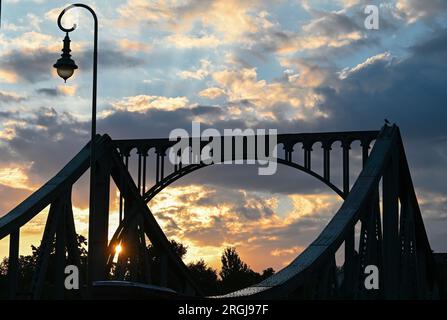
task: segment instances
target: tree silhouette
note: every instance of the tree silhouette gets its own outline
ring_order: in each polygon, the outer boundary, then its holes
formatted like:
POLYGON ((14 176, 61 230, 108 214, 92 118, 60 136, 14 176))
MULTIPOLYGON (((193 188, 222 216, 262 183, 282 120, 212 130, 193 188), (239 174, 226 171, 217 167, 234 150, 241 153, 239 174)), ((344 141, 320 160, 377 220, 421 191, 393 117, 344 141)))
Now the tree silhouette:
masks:
MULTIPOLYGON (((259 282, 274 274, 275 271, 271 268, 267 268, 260 274, 254 271, 242 260, 234 247, 228 247, 224 251, 221 257, 222 267, 219 273, 220 279, 216 270, 206 264, 206 262, 202 259, 187 265, 193 279, 202 290, 205 295, 216 295, 223 294, 249 286, 259 282)), ((31 246, 32 254, 19 257, 19 290, 21 294, 26 296, 30 289, 32 280, 34 274, 38 259, 40 247, 31 246)), ((160 261, 161 253, 155 246, 147 245, 146 252, 151 269, 152 283, 156 284, 160 283, 160 261)), ((52 287, 54 286, 55 264, 55 256, 54 244, 53 249, 50 254, 44 289, 44 294, 51 296, 52 287)), ((8 281, 7 277, 8 267, 8 258, 4 258, 0 265, 0 298, 7 298, 8 289, 8 281)), ((87 239, 81 235, 77 235, 77 241, 81 259, 80 274, 86 276, 87 256, 87 239)), ((171 245, 174 251, 180 258, 184 258, 187 252, 188 247, 171 239, 171 245)), ((115 277, 112 270, 111 279, 115 277)))
POLYGON ((219 294, 220 290, 220 283, 217 276, 217 271, 210 267, 208 267, 204 260, 200 259, 199 261, 192 263, 188 264, 188 267, 191 273, 192 278, 194 279, 196 283, 202 290, 205 295, 214 295, 219 294))
POLYGON ((239 255, 234 247, 229 247, 225 249, 223 254, 221 258, 222 266, 220 273, 222 284, 222 290, 225 292, 229 292, 237 290, 251 285, 256 283, 260 280, 261 276, 257 273, 252 270, 246 263, 242 261, 239 255))
POLYGON ((262 281, 273 275, 275 272, 276 271, 272 268, 270 267, 266 269, 265 269, 260 276, 260 279, 258 280, 262 281))
MULTIPOLYGON (((202 290, 205 295, 215 295, 222 294, 237 290, 257 283, 273 275, 275 271, 271 268, 267 268, 260 274, 254 271, 244 262, 241 259, 235 248, 229 247, 224 250, 221 258, 222 268, 219 274, 220 280, 216 270, 208 266, 203 259, 188 264, 188 268, 194 281, 202 290)), ((152 278, 153 283, 157 284, 160 280, 160 253, 154 246, 150 245, 146 249, 151 266, 152 278)), ((184 258, 188 248, 181 243, 171 240, 171 246, 180 258, 184 258)))

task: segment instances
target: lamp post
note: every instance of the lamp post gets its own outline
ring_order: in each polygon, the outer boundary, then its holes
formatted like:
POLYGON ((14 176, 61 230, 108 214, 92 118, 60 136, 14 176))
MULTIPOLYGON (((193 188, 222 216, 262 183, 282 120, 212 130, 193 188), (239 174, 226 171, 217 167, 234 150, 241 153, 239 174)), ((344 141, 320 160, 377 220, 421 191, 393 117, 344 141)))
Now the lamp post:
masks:
POLYGON ((89 219, 89 235, 88 239, 90 244, 92 236, 90 226, 92 225, 91 220, 95 215, 95 153, 96 122, 97 96, 97 54, 98 32, 98 22, 96 14, 92 8, 84 4, 76 3, 65 8, 60 14, 57 21, 59 27, 66 35, 63 41, 62 57, 53 65, 57 70, 58 75, 65 81, 73 75, 75 70, 78 68, 71 56, 69 33, 76 29, 77 25, 75 24, 70 28, 66 28, 62 26, 61 21, 64 14, 71 9, 78 7, 86 9, 92 14, 94 21, 94 39, 93 62, 92 106, 91 140, 90 143, 90 188, 89 219))

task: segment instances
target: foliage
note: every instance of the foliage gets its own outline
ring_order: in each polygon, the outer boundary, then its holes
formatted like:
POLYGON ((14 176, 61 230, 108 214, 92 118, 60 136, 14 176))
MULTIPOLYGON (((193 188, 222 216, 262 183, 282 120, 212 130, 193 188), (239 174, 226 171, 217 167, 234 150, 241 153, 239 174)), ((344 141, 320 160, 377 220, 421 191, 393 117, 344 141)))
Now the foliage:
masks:
MULTIPOLYGON (((225 292, 229 292, 237 290, 254 284, 262 280, 262 275, 253 271, 246 263, 242 261, 239 255, 234 247, 229 247, 225 249, 223 254, 221 258, 222 266, 220 273, 222 284, 222 290, 225 292)), ((271 273, 274 270, 270 268, 265 271, 266 273, 264 276, 271 273)))
POLYGON ((188 264, 189 269, 192 277, 196 283, 202 290, 205 295, 214 295, 220 293, 220 287, 221 283, 218 279, 216 270, 210 267, 208 267, 204 260, 200 259, 199 261, 192 263, 188 264))

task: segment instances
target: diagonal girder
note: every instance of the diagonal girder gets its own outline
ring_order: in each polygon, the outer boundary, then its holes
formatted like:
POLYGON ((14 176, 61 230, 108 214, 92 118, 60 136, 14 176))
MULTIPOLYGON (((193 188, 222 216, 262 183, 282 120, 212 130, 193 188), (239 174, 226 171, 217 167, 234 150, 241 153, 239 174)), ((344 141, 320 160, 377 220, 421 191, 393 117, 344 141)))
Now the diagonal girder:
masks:
POLYGON ((173 250, 168 240, 138 191, 137 187, 129 173, 122 162, 117 152, 112 152, 111 157, 113 165, 111 171, 112 178, 119 189, 127 192, 123 195, 126 201, 132 201, 134 205, 133 212, 129 215, 133 216, 138 214, 142 216, 144 220, 144 231, 153 244, 160 249, 167 255, 169 262, 196 291, 199 295, 202 291, 197 286, 192 279, 187 268, 181 259, 176 254, 173 250))

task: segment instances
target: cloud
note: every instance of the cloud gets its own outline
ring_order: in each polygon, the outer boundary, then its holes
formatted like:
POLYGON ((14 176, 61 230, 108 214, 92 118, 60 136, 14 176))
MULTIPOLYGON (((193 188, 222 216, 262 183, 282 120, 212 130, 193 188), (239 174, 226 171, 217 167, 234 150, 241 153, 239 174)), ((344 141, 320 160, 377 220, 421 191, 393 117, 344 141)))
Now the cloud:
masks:
MULTIPOLYGON (((46 34, 36 31, 27 31, 15 37, 8 37, 3 34, 0 37, 0 46, 2 49, 2 54, 4 54, 13 51, 31 51, 43 48, 52 49, 56 49, 56 45, 60 47, 61 43, 59 40, 50 35, 46 34)), ((61 49, 59 48, 56 52, 57 52, 61 49)))
POLYGON ((3 34, 0 37, 0 45, 1 51, 0 58, 2 61, 2 65, 0 68, 0 81, 8 83, 15 83, 21 80, 26 80, 30 82, 34 82, 38 79, 48 79, 52 65, 56 59, 57 54, 60 50, 60 41, 49 35, 34 31, 22 33, 16 37, 8 37, 3 34))
MULTIPOLYGON (((78 26, 80 25, 79 21, 80 17, 79 12, 81 10, 70 10, 68 13, 64 14, 64 16, 62 22, 64 26, 71 26, 75 24, 78 26)), ((67 7, 65 6, 61 6, 63 7, 58 7, 51 9, 44 14, 45 19, 50 21, 52 22, 56 22, 60 13, 67 7)))
POLYGON ((447 98, 441 84, 446 81, 445 76, 446 68, 442 58, 447 52, 447 40, 444 30, 437 30, 430 39, 410 49, 410 55, 403 59, 392 58, 390 54, 384 53, 370 57, 355 67, 341 71, 342 79, 334 84, 323 84, 316 90, 322 97, 319 103, 320 107, 331 116, 331 123, 361 123, 364 127, 379 122, 386 117, 399 124, 404 128, 409 128, 412 136, 417 135, 424 137, 442 135, 444 131, 441 119, 445 110, 443 101, 447 98))
POLYGON ((392 63, 392 57, 390 53, 389 52, 385 52, 368 58, 364 61, 356 66, 351 68, 346 68, 341 71, 339 76, 341 80, 343 80, 349 77, 354 77, 356 73, 358 73, 365 69, 369 68, 373 68, 377 66, 378 65, 382 66, 384 65, 388 65, 392 63))
POLYGON ((0 168, 0 184, 8 187, 18 189, 33 190, 36 188, 30 182, 28 178, 27 172, 27 168, 19 167, 10 167, 4 166, 0 168))
POLYGON ((287 77, 283 79, 270 82, 257 79, 257 71, 255 68, 231 69, 226 69, 214 72, 212 76, 215 83, 210 91, 203 90, 200 94, 203 96, 216 97, 221 96, 225 96, 227 105, 228 118, 243 118, 248 121, 246 122, 268 120, 276 121, 288 119, 288 121, 299 119, 308 120, 325 116, 315 107, 318 97, 310 89, 310 85, 316 85, 317 77, 324 77, 315 67, 313 73, 305 71, 308 66, 301 65, 303 72, 300 76, 294 77, 287 77), (313 81, 309 81, 312 77, 313 81))
MULTIPOLYGON (((111 44, 106 44, 98 53, 98 65, 101 67, 110 69, 129 68, 139 67, 144 65, 144 60, 140 58, 127 54, 128 53, 113 48, 111 44)), ((77 53, 72 53, 74 60, 79 63, 80 68, 87 70, 92 69, 92 64, 93 50, 87 50, 77 53)))
POLYGON ((15 92, 8 91, 4 91, 0 90, 0 102, 6 103, 17 102, 21 102, 27 99, 26 98, 26 97, 15 92))
POLYGON ((210 99, 215 99, 224 95, 225 93, 223 89, 214 87, 212 87, 203 90, 199 92, 199 95, 202 97, 210 99))
POLYGON ((4 62, 3 69, 12 74, 15 74, 16 78, 30 82, 35 82, 48 79, 51 77, 52 66, 55 62, 55 55, 45 49, 38 49, 33 51, 27 51, 23 52, 19 51, 13 51, 1 57, 4 62))
POLYGON ((40 88, 36 90, 37 93, 45 95, 52 97, 63 96, 74 96, 76 92, 76 86, 60 85, 60 86, 53 88, 40 88))
POLYGON ((365 128, 374 128, 386 118, 398 124, 402 133, 416 191, 419 196, 427 195, 426 199, 421 198, 423 215, 429 217, 426 225, 433 247, 445 251, 445 246, 440 241, 441 231, 434 220, 442 218, 443 211, 443 201, 437 201, 438 197, 433 194, 446 194, 445 182, 447 178, 445 167, 447 157, 444 150, 447 146, 442 139, 446 137, 445 122, 447 115, 445 104, 447 96, 444 86, 447 81, 447 69, 444 58, 447 54, 447 37, 444 29, 433 30, 425 41, 410 48, 406 58, 397 58, 387 53, 376 55, 344 72, 344 76, 334 84, 323 84, 315 90, 322 96, 319 105, 329 116, 328 123, 323 122, 318 124, 322 129, 328 125, 344 130, 361 130, 365 128))
POLYGON ((11 83, 16 83, 18 80, 19 76, 14 72, 9 71, 0 69, 0 82, 11 83))
POLYGON ((185 97, 178 97, 172 98, 157 96, 137 95, 139 96, 127 97, 119 101, 113 102, 112 106, 115 110, 133 112, 144 112, 151 109, 158 109, 168 111, 172 111, 178 109, 187 107, 189 104, 189 100, 185 97))
POLYGON ((307 245, 307 241, 318 233, 332 213, 336 210, 338 203, 335 196, 320 197, 315 195, 293 195, 294 202, 283 196, 253 192, 249 192, 239 189, 232 189, 200 184, 202 185, 176 186, 168 187, 148 204, 167 234, 185 243, 192 249, 192 253, 186 257, 187 261, 197 260, 194 248, 202 248, 202 252, 208 252, 207 262, 217 267, 219 257, 225 246, 236 246, 243 257, 252 257, 251 261, 254 267, 258 270, 271 266, 278 269, 288 262, 307 245), (308 209, 315 207, 319 208, 318 214, 309 215, 308 209), (285 210, 279 207, 280 202, 293 204, 285 210), (259 256, 268 256, 270 259, 259 259, 259 256), (298 238, 297 234, 303 237, 298 238))
POLYGON ((301 27, 305 33, 316 34, 329 37, 335 37, 341 34, 348 34, 357 32, 362 29, 361 26, 350 17, 346 15, 346 11, 341 11, 337 12, 331 12, 319 13, 319 17, 306 24, 301 27))
POLYGON ((342 49, 351 47, 355 45, 359 46, 374 43, 373 39, 368 39, 363 25, 364 16, 356 9, 327 12, 319 10, 308 9, 312 17, 309 21, 299 24, 298 29, 294 30, 284 28, 279 22, 272 24, 267 28, 263 28, 254 33, 248 35, 250 45, 249 47, 250 51, 262 55, 273 52, 280 56, 288 56, 303 52, 309 51, 325 53, 328 50, 342 49))
POLYGON ((191 79, 202 80, 209 75, 210 71, 211 62, 209 60, 203 59, 201 60, 200 61, 200 67, 192 70, 184 70, 177 73, 178 76, 183 79, 191 79))
POLYGON ((153 48, 148 44, 143 42, 137 41, 133 41, 126 39, 121 39, 117 41, 119 47, 124 51, 129 51, 144 52, 148 52, 153 48))
MULTIPOLYGON (((22 80, 33 83, 49 79, 54 74, 53 65, 59 57, 59 53, 61 49, 61 41, 51 36, 37 32, 31 31, 23 34, 17 37, 6 38, 5 36, 0 37, 0 47, 4 49, 1 54, 2 65, 0 68, 0 81, 8 83, 15 83, 22 80)), ((109 68, 113 69, 118 68, 131 68, 143 65, 143 60, 118 50, 110 43, 105 43, 98 54, 98 62, 101 67, 109 68)), ((92 62, 93 52, 89 49, 85 49, 83 42, 71 44, 73 58, 82 70, 90 70, 92 67, 92 62)))
POLYGON ((292 255, 296 256, 305 249, 305 248, 298 246, 294 246, 294 247, 283 249, 273 249, 275 250, 271 251, 271 255, 276 257, 292 255))
POLYGON ((117 10, 120 16, 118 24, 126 25, 138 23, 156 24, 159 29, 174 33, 166 38, 169 41, 184 48, 194 46, 216 46, 222 43, 236 43, 245 41, 245 35, 256 32, 263 28, 271 27, 266 11, 260 11, 255 15, 256 9, 263 8, 263 1, 245 0, 241 1, 233 0, 216 0, 208 1, 192 0, 179 3, 171 1, 159 0, 150 4, 141 0, 128 0, 126 4, 121 6, 117 10), (210 30, 213 34, 205 35, 193 35, 197 25, 201 25, 203 30, 210 30))
POLYGON ((165 41, 171 45, 181 49, 202 48, 210 48, 217 47, 222 42, 218 38, 213 35, 208 35, 194 36, 179 34, 175 34, 166 37, 163 41, 165 41))
POLYGON ((29 166, 26 174, 32 183, 32 185, 40 185, 45 182, 64 165, 78 152, 88 139, 88 123, 83 123, 77 120, 67 113, 59 113, 54 109, 46 107, 20 115, 14 114, 15 119, 2 123, 10 133, 9 137, 1 137, 0 142, 6 145, 8 152, 13 158, 17 166, 29 166))
POLYGON ((426 0, 422 1, 414 0, 397 0, 395 7, 397 16, 404 19, 409 23, 414 23, 419 20, 434 16, 443 15, 447 12, 447 2, 440 0, 426 0))
POLYGON ((73 85, 68 85, 64 84, 66 85, 59 85, 57 88, 58 91, 64 95, 70 96, 74 96, 76 94, 77 90, 77 86, 73 85))

